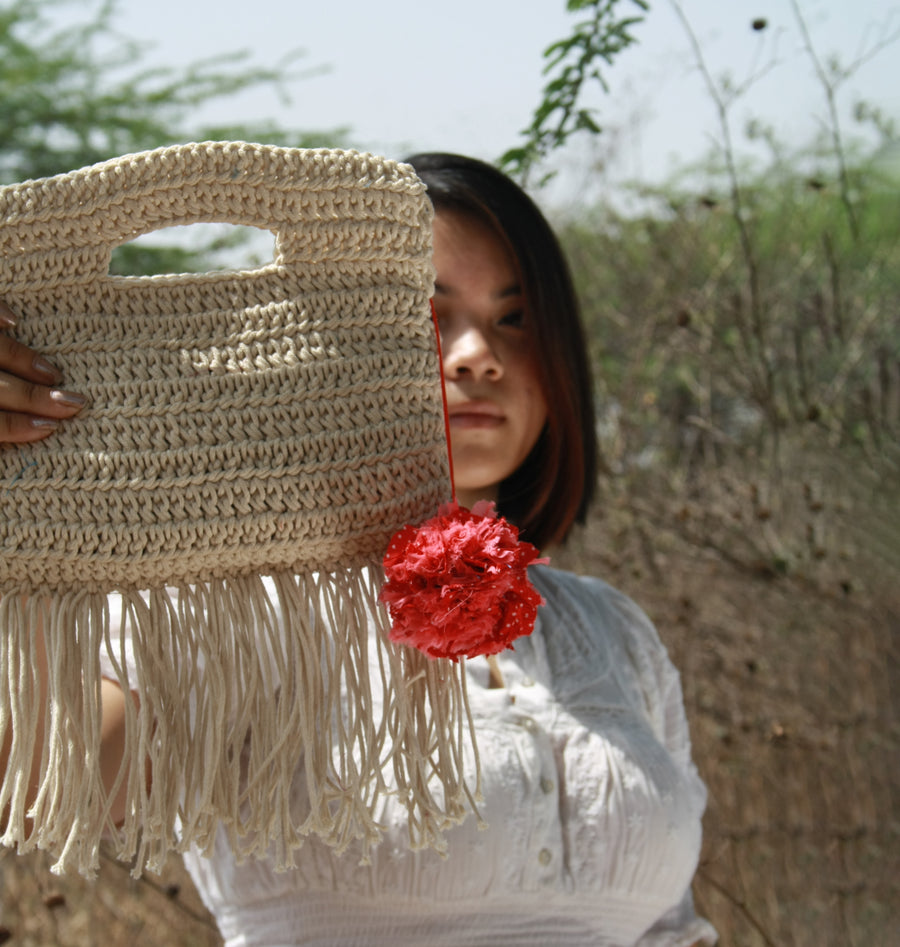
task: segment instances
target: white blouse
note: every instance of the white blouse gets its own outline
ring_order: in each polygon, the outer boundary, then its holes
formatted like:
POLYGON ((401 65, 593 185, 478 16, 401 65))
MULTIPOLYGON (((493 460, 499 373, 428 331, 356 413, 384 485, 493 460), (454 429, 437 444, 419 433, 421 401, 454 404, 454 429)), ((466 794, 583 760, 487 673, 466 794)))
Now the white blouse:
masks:
MULTIPOLYGON (((689 886, 699 858, 705 789, 692 763, 679 678, 651 623, 633 602, 604 583, 544 567, 533 567, 529 573, 545 599, 535 632, 498 657, 505 688, 490 688, 484 658, 467 662, 468 690, 481 761, 484 801, 479 810, 489 828, 480 830, 474 816, 447 832, 449 855, 408 850, 406 808, 387 796, 378 815, 386 832, 365 866, 353 848, 339 857, 314 836, 298 851, 296 869, 277 873, 267 860, 236 863, 222 832, 210 857, 189 853, 184 859, 201 896, 217 920, 228 947, 354 947, 549 945, 587 947, 673 947, 716 942, 713 928, 694 914, 689 886)), ((299 765, 294 785, 302 792, 302 771, 299 765)))

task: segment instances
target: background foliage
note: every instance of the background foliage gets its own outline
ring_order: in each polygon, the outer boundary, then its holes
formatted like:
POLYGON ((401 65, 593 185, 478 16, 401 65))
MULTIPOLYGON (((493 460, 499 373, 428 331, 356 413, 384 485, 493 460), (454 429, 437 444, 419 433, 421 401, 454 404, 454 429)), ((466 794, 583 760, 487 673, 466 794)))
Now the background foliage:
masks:
POLYGON ((793 147, 777 141, 761 119, 750 121, 747 137, 765 138, 770 158, 752 163, 738 159, 731 120, 735 105, 759 72, 743 86, 710 75, 698 44, 694 53, 720 117, 718 143, 701 168, 687 169, 682 177, 695 183, 686 189, 677 177, 663 188, 639 188, 643 212, 626 216, 606 204, 559 223, 585 307, 600 386, 599 396, 608 461, 622 481, 653 483, 658 494, 703 504, 703 534, 721 552, 773 573, 819 574, 816 563, 869 556, 872 569, 887 577, 900 566, 896 486, 900 469, 900 183, 895 127, 872 105, 857 103, 856 120, 875 129, 863 144, 848 142, 833 101, 840 86, 867 58, 896 41, 900 32, 881 36, 849 66, 832 56, 826 70, 807 35, 800 8, 793 6, 818 71, 829 121, 816 140, 793 147))
MULTIPOLYGON (((178 68, 151 68, 144 65, 146 47, 118 33, 115 26, 116 0, 91 0, 86 4, 70 0, 15 0, 0 7, 0 184, 59 174, 125 154, 173 144, 210 140, 241 140, 299 147, 337 147, 345 143, 346 129, 299 130, 268 122, 208 126, 196 122, 197 107, 259 85, 274 86, 287 101, 292 88, 310 71, 299 70, 300 52, 265 69, 248 65, 248 54, 240 51, 178 68), (69 22, 61 27, 56 15, 62 13, 69 22)), ((117 248, 111 269, 121 273, 188 272, 207 268, 221 251, 248 241, 248 231, 226 227, 194 244, 137 242, 117 248)))

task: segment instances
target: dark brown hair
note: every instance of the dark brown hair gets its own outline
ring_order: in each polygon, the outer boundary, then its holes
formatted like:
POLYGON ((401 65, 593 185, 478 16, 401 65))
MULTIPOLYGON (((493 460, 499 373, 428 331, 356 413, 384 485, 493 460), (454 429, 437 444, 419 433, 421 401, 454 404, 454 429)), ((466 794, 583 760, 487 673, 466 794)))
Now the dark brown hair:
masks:
POLYGON ((406 158, 426 185, 435 210, 443 208, 473 215, 488 224, 508 245, 517 264, 530 319, 534 328, 536 349, 539 353, 540 381, 548 407, 548 420, 534 448, 520 467, 499 486, 498 510, 519 527, 522 537, 542 548, 564 540, 574 521, 582 522, 595 490, 597 471, 597 449, 592 391, 586 341, 569 269, 556 237, 540 210, 526 193, 496 168, 478 160, 447 153, 422 153, 406 158))

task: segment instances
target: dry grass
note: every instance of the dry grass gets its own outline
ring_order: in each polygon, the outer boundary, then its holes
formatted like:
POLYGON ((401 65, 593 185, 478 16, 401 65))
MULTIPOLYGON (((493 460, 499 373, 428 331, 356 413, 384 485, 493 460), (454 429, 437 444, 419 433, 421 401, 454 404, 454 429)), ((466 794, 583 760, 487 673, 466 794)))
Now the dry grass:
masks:
MULTIPOLYGON (((682 675, 697 764, 710 790, 702 864, 694 887, 698 909, 717 925, 723 947, 892 947, 900 930, 900 806, 900 719, 897 680, 900 639, 900 594, 888 572, 874 582, 862 562, 848 564, 857 577, 850 583, 824 565, 814 574, 779 577, 687 539, 679 517, 667 517, 661 505, 640 512, 610 500, 555 564, 602 575, 637 599, 653 617, 682 675)), ((8 943, 22 947, 163 947, 212 947, 221 943, 179 863, 174 858, 161 878, 132 882, 124 868, 106 863, 96 884, 50 875, 45 857, 6 854, 2 861, 2 922, 8 943)))

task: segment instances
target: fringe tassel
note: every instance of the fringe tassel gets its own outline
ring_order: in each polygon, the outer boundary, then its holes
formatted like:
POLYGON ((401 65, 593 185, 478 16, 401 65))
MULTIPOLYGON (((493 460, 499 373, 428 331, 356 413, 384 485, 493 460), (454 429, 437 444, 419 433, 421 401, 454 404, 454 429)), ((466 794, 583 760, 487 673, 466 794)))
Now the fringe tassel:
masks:
POLYGON ((196 845, 202 853, 211 849, 218 827, 223 824, 237 858, 271 856, 278 870, 295 867, 294 854, 311 832, 342 852, 357 839, 366 853, 382 834, 373 814, 380 795, 396 791, 407 805, 411 846, 444 849, 443 831, 476 809, 481 784, 470 789, 462 775, 463 746, 473 738, 461 663, 432 659, 388 641, 389 620, 378 602, 380 563, 335 573, 232 578, 184 588, 124 592, 120 598, 88 590, 27 596, 10 593, 0 598, 0 738, 9 741, 9 762, 0 787, 0 810, 8 813, 2 844, 26 852, 39 847, 54 854, 56 873, 73 868, 89 878, 97 872, 101 837, 112 839, 118 858, 133 862, 133 874, 160 870, 168 853, 196 845), (125 753, 113 786, 105 790, 100 774, 102 649, 124 693, 135 692, 138 701, 125 701, 125 753), (127 808, 122 826, 112 824, 111 802, 124 785, 127 808), (292 788, 298 765, 305 776, 301 793, 292 788))

